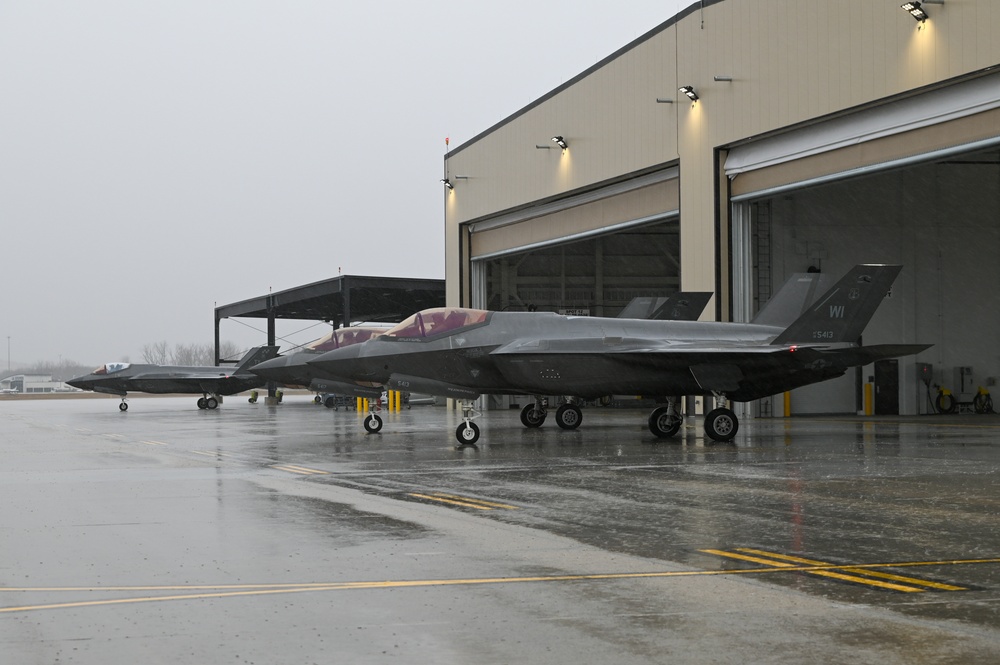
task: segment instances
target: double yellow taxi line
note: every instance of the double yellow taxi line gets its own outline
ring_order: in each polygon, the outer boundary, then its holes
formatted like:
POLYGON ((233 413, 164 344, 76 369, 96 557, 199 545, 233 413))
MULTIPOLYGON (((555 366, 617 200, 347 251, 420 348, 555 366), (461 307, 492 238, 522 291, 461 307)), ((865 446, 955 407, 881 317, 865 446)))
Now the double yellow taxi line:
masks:
POLYGON ((419 493, 408 493, 408 496, 421 499, 447 504, 487 511, 497 509, 518 510, 518 507, 506 504, 488 501, 475 498, 438 492, 429 494, 419 493))
POLYGON ((934 581, 884 572, 865 567, 842 566, 835 569, 802 569, 802 566, 831 566, 829 562, 771 552, 750 548, 738 548, 734 551, 726 551, 711 549, 699 550, 704 553, 776 568, 786 568, 797 569, 805 574, 834 579, 839 581, 863 585, 881 589, 909 593, 932 591, 965 591, 969 588, 934 581))
POLYGON ((276 465, 272 465, 271 468, 288 472, 301 475, 329 475, 329 472, 290 464, 280 464, 276 465))

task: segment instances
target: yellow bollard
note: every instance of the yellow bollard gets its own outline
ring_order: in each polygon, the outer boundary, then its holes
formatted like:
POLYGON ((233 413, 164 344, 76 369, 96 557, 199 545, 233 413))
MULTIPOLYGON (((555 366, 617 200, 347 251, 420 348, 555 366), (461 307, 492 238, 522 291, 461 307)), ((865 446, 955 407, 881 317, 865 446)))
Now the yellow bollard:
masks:
POLYGON ((864 414, 867 416, 873 416, 873 393, 874 385, 871 383, 864 383, 864 414))
POLYGON ((791 417, 791 392, 787 391, 783 393, 783 401, 784 417, 791 417))

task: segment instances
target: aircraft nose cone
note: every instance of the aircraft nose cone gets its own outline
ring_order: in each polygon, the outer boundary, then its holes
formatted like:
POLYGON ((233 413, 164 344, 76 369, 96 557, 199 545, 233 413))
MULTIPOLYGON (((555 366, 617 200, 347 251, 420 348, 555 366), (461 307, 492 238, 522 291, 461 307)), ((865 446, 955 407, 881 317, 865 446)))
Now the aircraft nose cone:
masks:
POLYGON ((87 376, 82 376, 67 380, 65 383, 73 387, 84 390, 89 389, 93 382, 88 380, 87 376))
POLYGON ((362 366, 360 359, 363 344, 343 347, 327 352, 312 360, 307 361, 309 365, 315 367, 328 374, 339 377, 352 378, 358 373, 362 366))
POLYGON ((286 367, 288 360, 286 357, 281 356, 257 364, 249 368, 250 372, 266 378, 276 378, 282 368, 286 367))

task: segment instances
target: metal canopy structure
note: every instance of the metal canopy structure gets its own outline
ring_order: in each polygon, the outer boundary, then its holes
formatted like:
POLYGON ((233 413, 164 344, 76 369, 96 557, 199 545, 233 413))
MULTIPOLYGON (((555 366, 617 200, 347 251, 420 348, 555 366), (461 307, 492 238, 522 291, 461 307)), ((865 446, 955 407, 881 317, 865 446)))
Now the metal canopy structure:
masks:
POLYGON ((342 275, 334 278, 222 306, 215 308, 215 348, 216 364, 220 364, 220 321, 229 318, 267 318, 267 344, 275 344, 275 320, 280 319, 327 321, 337 327, 349 325, 353 322, 398 322, 423 309, 445 306, 445 280, 342 275))

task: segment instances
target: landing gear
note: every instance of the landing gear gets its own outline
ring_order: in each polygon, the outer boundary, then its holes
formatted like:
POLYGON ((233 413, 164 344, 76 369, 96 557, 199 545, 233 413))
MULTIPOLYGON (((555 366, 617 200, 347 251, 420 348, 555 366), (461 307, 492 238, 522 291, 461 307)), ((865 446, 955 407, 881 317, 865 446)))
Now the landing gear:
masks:
POLYGON ((520 412, 520 419, 523 425, 528 428, 536 428, 541 427, 545 420, 547 415, 545 404, 543 398, 535 398, 535 403, 526 405, 520 412))
POLYGON ((372 434, 377 433, 382 429, 383 423, 382 419, 377 413, 381 408, 381 400, 366 398, 369 413, 364 419, 363 424, 367 432, 372 434))
POLYGON ((201 398, 197 399, 197 404, 198 408, 203 410, 206 409, 213 410, 217 408, 219 404, 219 400, 214 396, 208 396, 207 394, 201 398))
POLYGON ((367 432, 372 433, 377 433, 382 429, 383 423, 381 417, 371 412, 365 419, 363 423, 367 432))
POLYGON ((735 413, 726 407, 726 397, 720 393, 715 393, 716 408, 708 413, 705 418, 704 428, 707 435, 715 441, 729 441, 735 437, 739 427, 739 423, 735 413))
POLYGON ((456 437, 459 443, 459 447, 470 445, 474 445, 478 440, 480 436, 480 429, 472 420, 480 415, 475 408, 475 404, 472 400, 462 399, 461 404, 463 423, 456 429, 456 437))
POLYGON ((119 410, 122 412, 126 412, 128 409, 128 405, 126 402, 124 397, 123 396, 122 401, 119 405, 119 410))
POLYGON ((675 398, 668 398, 668 403, 664 406, 656 408, 649 417, 648 424, 650 431, 656 436, 660 438, 667 438, 672 437, 677 434, 682 423, 682 419, 677 412, 677 403, 675 398))
POLYGON ((467 445, 474 445, 478 440, 480 436, 480 430, 476 424, 471 422, 460 424, 456 431, 456 437, 460 445, 459 447, 467 445))
POLYGON ((565 403, 558 408, 556 414, 556 421, 560 428, 568 430, 576 429, 582 423, 582 413, 580 408, 576 405, 572 403, 565 403))

